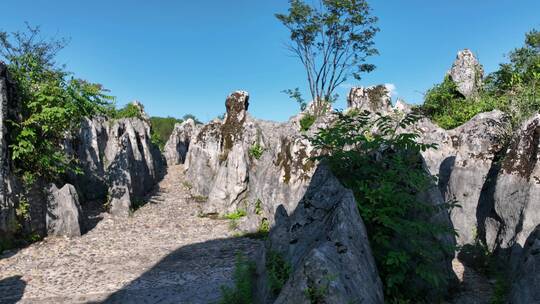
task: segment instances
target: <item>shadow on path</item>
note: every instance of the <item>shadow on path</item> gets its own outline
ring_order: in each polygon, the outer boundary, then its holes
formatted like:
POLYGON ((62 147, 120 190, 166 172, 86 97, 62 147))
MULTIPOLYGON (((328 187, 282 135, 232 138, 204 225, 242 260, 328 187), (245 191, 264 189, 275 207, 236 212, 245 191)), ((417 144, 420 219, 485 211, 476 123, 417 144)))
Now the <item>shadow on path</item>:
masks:
POLYGON ((21 278, 21 276, 13 276, 0 280, 0 304, 8 304, 17 303, 23 296, 26 284, 21 278))

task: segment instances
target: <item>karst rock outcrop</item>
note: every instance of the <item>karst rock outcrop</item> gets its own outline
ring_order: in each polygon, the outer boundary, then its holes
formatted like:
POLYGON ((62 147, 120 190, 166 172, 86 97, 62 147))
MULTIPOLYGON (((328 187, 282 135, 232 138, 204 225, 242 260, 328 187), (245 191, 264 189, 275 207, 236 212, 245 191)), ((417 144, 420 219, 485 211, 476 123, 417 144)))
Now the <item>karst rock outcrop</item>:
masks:
POLYGON ((350 90, 347 100, 348 109, 355 109, 361 111, 368 111, 373 113, 378 112, 382 114, 387 114, 393 112, 391 100, 391 95, 389 90, 383 85, 376 85, 378 86, 366 87, 368 88, 360 87, 355 87, 350 90))
POLYGON ((56 185, 52 184, 47 191, 48 195, 47 200, 47 212, 46 217, 47 235, 59 236, 76 237, 81 235, 81 228, 83 224, 82 219, 82 212, 77 192, 74 186, 70 184, 65 184, 60 190, 56 185))
MULTIPOLYGON (((98 117, 91 119, 85 119, 73 147, 74 152, 85 174, 74 177, 75 184, 81 191, 85 199, 101 199, 108 196, 111 214, 123 216, 128 215, 134 200, 138 200, 151 190, 164 173, 164 160, 156 146, 151 143, 150 129, 151 127, 148 120, 137 118, 109 119, 102 117, 98 117)), ((146 117, 143 111, 140 117, 146 117)))
POLYGON ((448 75, 452 81, 456 84, 457 89, 463 96, 468 97, 476 96, 482 86, 483 74, 483 68, 471 50, 466 49, 458 52, 457 56, 451 68, 448 73, 448 75))
POLYGON ((540 224, 531 233, 525 243, 523 253, 519 259, 515 273, 512 278, 512 284, 510 292, 509 303, 514 304, 540 303, 540 224))
POLYGON ((190 143, 193 139, 193 137, 198 133, 199 127, 194 120, 190 118, 184 122, 175 124, 174 128, 168 140, 165 145, 163 153, 168 165, 174 165, 184 163, 186 158, 187 152, 189 148, 190 143))

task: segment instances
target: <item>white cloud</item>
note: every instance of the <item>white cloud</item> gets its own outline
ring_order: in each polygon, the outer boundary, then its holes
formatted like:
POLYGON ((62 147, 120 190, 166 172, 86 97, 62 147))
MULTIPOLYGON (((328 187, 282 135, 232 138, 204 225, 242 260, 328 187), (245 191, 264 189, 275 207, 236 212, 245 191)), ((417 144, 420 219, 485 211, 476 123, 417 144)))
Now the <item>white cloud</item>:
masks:
POLYGON ((383 85, 386 87, 386 88, 390 93, 392 97, 394 97, 398 95, 398 92, 396 88, 395 84, 389 83, 387 83, 383 85))

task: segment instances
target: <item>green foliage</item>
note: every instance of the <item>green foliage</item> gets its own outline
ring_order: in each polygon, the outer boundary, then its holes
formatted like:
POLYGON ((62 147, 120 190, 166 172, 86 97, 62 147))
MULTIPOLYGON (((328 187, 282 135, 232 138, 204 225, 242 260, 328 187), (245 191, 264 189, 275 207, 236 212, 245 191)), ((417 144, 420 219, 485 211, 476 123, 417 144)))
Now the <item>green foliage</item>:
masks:
POLYGON ((315 122, 316 120, 316 116, 313 115, 308 113, 305 113, 302 117, 299 122, 300 122, 301 131, 308 131, 315 122))
POLYGON ((224 216, 225 219, 233 220, 237 220, 247 215, 247 213, 245 210, 239 209, 235 211, 236 212, 229 213, 225 215, 224 216))
POLYGON ((396 132, 413 124, 420 116, 413 112, 400 117, 376 115, 372 115, 368 112, 347 114, 338 113, 338 118, 333 125, 321 130, 310 140, 315 147, 326 152, 320 159, 325 161, 343 184, 354 192, 360 213, 366 225, 372 249, 385 290, 386 299, 390 302, 410 300, 416 303, 423 301, 428 292, 433 293, 445 285, 447 278, 439 263, 444 256, 453 253, 455 248, 446 248, 439 240, 440 236, 457 234, 454 230, 443 224, 430 220, 440 212, 446 212, 456 204, 448 203, 435 206, 430 203, 420 200, 418 194, 423 193, 432 185, 434 178, 427 173, 423 167, 420 152, 437 147, 433 144, 417 143, 418 133, 396 132), (426 286, 425 290, 418 286, 426 286))
POLYGON ((235 285, 234 288, 230 288, 222 286, 222 298, 219 303, 222 304, 253 304, 253 292, 255 277, 255 263, 248 260, 240 254, 238 253, 235 267, 234 276, 235 285))
POLYGON ((326 296, 328 291, 327 288, 323 287, 314 287, 310 286, 304 291, 307 297, 311 304, 315 304, 324 303, 325 296, 326 296))
POLYGON ((137 118, 142 119, 143 117, 142 116, 141 109, 138 107, 133 103, 128 103, 123 107, 119 109, 113 114, 113 118, 119 119, 126 118, 137 118))
POLYGON ((162 151, 172 132, 176 123, 181 123, 183 120, 171 117, 158 117, 154 116, 150 118, 152 130, 152 141, 155 145, 159 147, 161 151, 162 151))
POLYGON ((456 85, 447 75, 442 83, 436 85, 427 92, 423 106, 421 108, 423 112, 442 128, 447 129, 452 129, 459 126, 468 121, 478 113, 490 111, 498 107, 498 101, 484 94, 479 97, 467 99, 457 91, 456 85))
POLYGON ((289 97, 290 98, 294 100, 299 104, 301 112, 302 111, 306 110, 307 104, 300 91, 299 88, 295 88, 294 90, 290 89, 283 90, 282 93, 284 93, 288 95, 289 97))
POLYGON ((83 117, 89 117, 107 112, 113 98, 107 95, 101 85, 74 78, 61 67, 57 67, 54 61, 57 52, 65 46, 65 40, 52 40, 38 39, 40 34, 39 28, 34 28, 27 26, 28 33, 18 32, 10 34, 0 31, 0 53, 7 61, 10 74, 16 85, 16 94, 21 102, 20 116, 8 122, 9 134, 9 148, 17 171, 23 178, 26 183, 32 183, 38 176, 50 180, 54 179, 70 170, 76 173, 80 173, 73 159, 64 152, 61 146, 67 135, 77 130, 83 117))
POLYGON ((269 251, 266 256, 265 266, 266 266, 268 282, 270 291, 273 295, 278 295, 281 290, 283 286, 287 281, 290 275, 291 271, 291 266, 283 257, 280 253, 273 251, 269 251))
POLYGON ((249 156, 250 156, 258 160, 262 155, 264 153, 264 149, 258 142, 250 147, 248 152, 249 156))
POLYGON ((30 206, 28 201, 26 198, 22 197, 19 201, 19 203, 15 211, 16 212, 16 216, 24 220, 28 220, 30 215, 30 206))
MULTIPOLYGON (((372 64, 367 64, 366 59, 370 56, 378 54, 374 46, 373 38, 378 30, 375 26, 377 19, 370 15, 371 10, 366 0, 323 0, 316 4, 311 5, 301 0, 289 0, 290 6, 287 14, 276 14, 276 18, 289 30, 291 43, 288 47, 294 56, 298 57, 305 68, 310 91, 314 105, 314 115, 319 116, 326 107, 327 103, 335 99, 335 89, 345 82, 350 75, 358 80, 362 79, 360 74, 372 71, 376 67, 372 64)), ((298 98, 298 90, 288 90, 287 93, 298 101, 302 107, 303 102, 298 98)))
POLYGON ((262 209, 262 201, 259 199, 258 198, 255 204, 255 214, 257 215, 261 215, 263 210, 262 209))

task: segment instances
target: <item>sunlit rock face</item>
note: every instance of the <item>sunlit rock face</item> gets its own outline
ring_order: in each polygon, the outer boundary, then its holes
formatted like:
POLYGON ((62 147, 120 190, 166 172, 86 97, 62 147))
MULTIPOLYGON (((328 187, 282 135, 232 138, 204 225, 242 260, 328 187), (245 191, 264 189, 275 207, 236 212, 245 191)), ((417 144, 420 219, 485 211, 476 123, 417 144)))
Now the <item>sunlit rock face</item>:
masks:
POLYGON ((379 112, 377 113, 386 114, 392 112, 392 108, 391 97, 390 91, 383 85, 376 85, 378 86, 366 87, 368 88, 360 87, 356 87, 351 89, 349 94, 347 100, 348 109, 355 109, 361 111, 368 111, 374 113, 379 112))
POLYGON ((188 152, 190 143, 194 138, 199 130, 199 126, 195 122, 195 121, 191 118, 183 122, 175 124, 174 128, 164 148, 163 154, 169 166, 174 165, 180 164, 184 163, 188 152))
POLYGON ((204 125, 190 143, 185 163, 187 179, 191 184, 193 194, 205 199, 201 206, 203 214, 222 214, 240 209, 249 211, 247 218, 242 220, 240 225, 247 230, 256 230, 263 220, 272 222, 275 209, 282 204, 288 210, 293 210, 306 189, 314 168, 314 162, 308 158, 314 155, 313 149, 300 131, 297 122, 278 123, 254 119, 248 114, 249 96, 246 92, 238 91, 228 96, 226 100, 227 113, 223 122, 217 120, 204 125))
POLYGON ((164 173, 164 161, 157 148, 151 143, 150 126, 147 120, 136 118, 127 118, 115 120, 98 117, 91 119, 85 119, 82 123, 81 129, 75 141, 74 150, 85 174, 74 177, 75 184, 80 190, 85 200, 109 198, 110 211, 116 215, 126 216, 131 206, 131 200, 140 198, 150 191, 164 173))
POLYGON ((483 68, 482 66, 472 52, 472 51, 466 49, 458 52, 457 56, 448 74, 451 79, 456 85, 459 92, 466 97, 472 97, 478 94, 479 90, 482 86, 483 72, 483 68))

